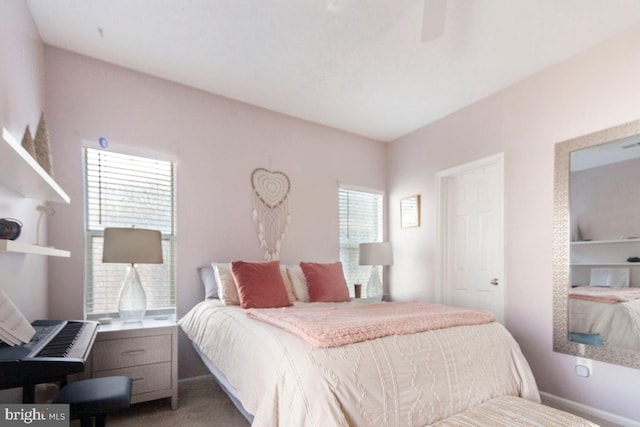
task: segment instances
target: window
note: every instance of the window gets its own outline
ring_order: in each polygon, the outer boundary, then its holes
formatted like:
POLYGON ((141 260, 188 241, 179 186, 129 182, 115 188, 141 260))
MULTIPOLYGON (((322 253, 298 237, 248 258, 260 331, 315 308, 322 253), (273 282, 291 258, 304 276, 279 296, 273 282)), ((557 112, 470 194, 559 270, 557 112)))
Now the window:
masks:
POLYGON ((147 313, 175 312, 175 166, 170 162, 127 155, 101 150, 85 148, 86 226, 86 275, 85 314, 88 319, 117 313, 119 291, 125 276, 127 264, 102 264, 103 235, 105 227, 129 227, 146 228, 162 231, 164 264, 144 264, 137 266, 147 297, 147 313))
MULTIPOLYGON (((383 194, 379 192, 353 190, 341 188, 339 192, 340 261, 342 262, 351 297, 354 293, 352 284, 359 283, 363 285, 362 295, 367 296, 366 285, 371 274, 371 266, 359 266, 359 243, 381 242, 383 238, 383 194)), ((379 277, 382 278, 382 267, 375 267, 379 269, 379 277)))

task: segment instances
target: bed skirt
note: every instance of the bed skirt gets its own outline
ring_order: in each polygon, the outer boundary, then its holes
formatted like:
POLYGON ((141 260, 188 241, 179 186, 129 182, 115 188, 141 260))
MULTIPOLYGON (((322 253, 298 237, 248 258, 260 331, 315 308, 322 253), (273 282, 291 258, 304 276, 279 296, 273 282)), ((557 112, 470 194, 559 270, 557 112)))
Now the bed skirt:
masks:
POLYGON ((237 391, 230 385, 226 378, 215 366, 200 349, 196 343, 192 342, 193 347, 207 368, 212 374, 222 389, 228 396, 234 405, 243 416, 252 424, 254 416, 246 410, 239 399, 237 391))

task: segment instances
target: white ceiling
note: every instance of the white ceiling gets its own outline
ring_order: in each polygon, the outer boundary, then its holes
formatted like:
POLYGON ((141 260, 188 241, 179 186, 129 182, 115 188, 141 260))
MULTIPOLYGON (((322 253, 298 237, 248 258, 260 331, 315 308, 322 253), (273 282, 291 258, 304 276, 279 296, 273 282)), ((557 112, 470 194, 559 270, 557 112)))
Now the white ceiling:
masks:
POLYGON ((279 112, 383 141, 392 141, 640 23, 640 0, 447 0, 443 33, 433 41, 422 43, 423 0, 27 0, 44 43, 279 112))

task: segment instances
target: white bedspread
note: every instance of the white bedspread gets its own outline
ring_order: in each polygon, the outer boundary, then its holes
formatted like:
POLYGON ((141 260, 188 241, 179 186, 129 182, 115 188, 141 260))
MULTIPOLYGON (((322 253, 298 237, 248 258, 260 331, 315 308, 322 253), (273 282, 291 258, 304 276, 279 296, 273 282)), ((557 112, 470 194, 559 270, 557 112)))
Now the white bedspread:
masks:
POLYGON ((409 335, 391 336, 333 348, 314 348, 302 339, 276 327, 250 319, 241 308, 221 305, 218 301, 208 300, 198 304, 180 320, 180 326, 237 390, 244 407, 255 416, 253 426, 424 426, 493 398, 506 395, 520 396, 538 402, 539 395, 532 373, 517 344, 503 326, 495 322, 482 325, 464 326, 409 335))
POLYGON ((483 403, 480 405, 436 423, 429 427, 512 427, 516 426, 539 427, 545 426, 562 427, 599 427, 598 425, 574 415, 551 407, 538 404, 514 396, 503 396, 483 403))
POLYGON ((569 331, 588 334, 599 334, 606 346, 624 349, 640 351, 640 300, 636 300, 611 304, 569 298, 569 331))

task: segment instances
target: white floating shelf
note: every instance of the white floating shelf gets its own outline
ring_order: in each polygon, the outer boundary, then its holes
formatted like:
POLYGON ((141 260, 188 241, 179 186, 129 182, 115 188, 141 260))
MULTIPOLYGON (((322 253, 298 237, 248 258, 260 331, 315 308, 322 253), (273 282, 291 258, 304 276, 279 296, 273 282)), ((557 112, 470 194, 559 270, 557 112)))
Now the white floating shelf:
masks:
POLYGON ((25 197, 53 202, 70 203, 70 198, 53 179, 4 127, 2 133, 4 141, 0 141, 0 181, 13 190, 25 197))
POLYGON ((16 253, 31 254, 62 257, 70 257, 70 252, 65 250, 58 249, 50 247, 39 246, 11 240, 0 239, 0 251, 3 251, 16 253))

